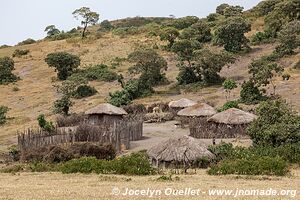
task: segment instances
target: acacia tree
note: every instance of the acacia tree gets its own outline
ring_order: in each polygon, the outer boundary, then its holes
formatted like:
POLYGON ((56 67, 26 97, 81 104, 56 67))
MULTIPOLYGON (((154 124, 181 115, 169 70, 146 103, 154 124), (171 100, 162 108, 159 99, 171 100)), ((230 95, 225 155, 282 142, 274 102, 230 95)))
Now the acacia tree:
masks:
POLYGON ((201 20, 199 21, 191 26, 191 27, 184 29, 183 30, 180 35, 180 39, 196 40, 201 43, 209 42, 210 41, 212 37, 211 32, 211 30, 208 24, 205 22, 201 20))
POLYGON ((60 34, 59 28, 58 30, 55 26, 56 25, 50 25, 46 27, 44 31, 47 32, 47 36, 50 37, 55 35, 60 34))
POLYGON ((98 22, 99 18, 99 14, 90 10, 91 9, 87 7, 84 7, 77 9, 72 13, 76 19, 82 18, 81 25, 82 23, 83 27, 82 38, 86 37, 85 36, 85 33, 88 25, 94 25, 98 22))
POLYGON ((249 23, 244 19, 240 17, 237 17, 233 18, 228 18, 223 24, 219 26, 215 33, 216 39, 218 44, 223 44, 226 51, 235 52, 241 51, 243 47, 249 48, 248 44, 249 40, 246 38, 244 34, 250 31, 251 31, 251 24, 249 23))

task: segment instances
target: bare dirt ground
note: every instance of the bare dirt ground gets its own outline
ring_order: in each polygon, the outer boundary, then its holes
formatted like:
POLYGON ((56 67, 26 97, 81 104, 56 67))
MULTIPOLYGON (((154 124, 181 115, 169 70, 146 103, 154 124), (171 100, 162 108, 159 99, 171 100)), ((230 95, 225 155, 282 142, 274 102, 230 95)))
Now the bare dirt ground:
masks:
POLYGON ((234 190, 238 189, 251 190, 267 190, 271 188, 279 191, 284 189, 291 190, 296 190, 300 191, 300 170, 293 170, 291 177, 252 177, 230 176, 210 176, 206 174, 205 170, 198 170, 197 174, 183 175, 178 175, 177 181, 156 181, 159 175, 142 177, 132 176, 99 175, 93 174, 89 175, 77 174, 64 175, 60 173, 33 173, 9 174, 1 174, 0 185, 0 199, 7 200, 7 199, 16 200, 69 200, 80 200, 84 199, 88 200, 92 199, 103 200, 120 199, 125 200, 164 199, 201 199, 205 200, 222 199, 230 200, 233 199, 275 199, 279 200, 284 199, 299 199, 299 194, 296 194, 296 197, 286 196, 240 196, 235 198, 233 195, 209 195, 209 190, 234 190), (137 190, 161 190, 163 194, 151 197, 139 195, 135 196, 122 195, 126 190, 126 188, 137 190), (200 194, 195 196, 187 195, 183 196, 173 195, 167 195, 163 192, 168 188, 180 190, 188 188, 201 190, 200 194), (112 195, 112 189, 121 193, 118 195, 112 195))
MULTIPOLYGON (((153 146, 161 142, 169 139, 170 138, 179 137, 185 135, 189 135, 189 129, 187 128, 179 128, 175 127, 176 121, 168 121, 170 122, 160 123, 144 123, 144 139, 139 141, 135 141, 131 142, 131 146, 129 152, 144 150, 147 150, 153 146)), ((220 143, 222 141, 226 142, 230 142, 236 145, 243 146, 248 146, 252 143, 250 139, 218 139, 217 138, 216 143, 220 143)), ((212 145, 212 140, 210 139, 198 139, 200 140, 208 145, 212 145)))

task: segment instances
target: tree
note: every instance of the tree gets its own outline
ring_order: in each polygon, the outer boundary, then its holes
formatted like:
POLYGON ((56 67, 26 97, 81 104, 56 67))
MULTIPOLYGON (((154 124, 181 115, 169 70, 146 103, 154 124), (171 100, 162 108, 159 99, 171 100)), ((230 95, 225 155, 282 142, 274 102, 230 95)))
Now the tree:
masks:
POLYGON ((249 72, 251 75, 251 79, 255 84, 255 85, 259 87, 262 86, 266 86, 269 84, 271 84, 273 88, 273 95, 275 95, 276 91, 276 86, 274 81, 274 77, 281 74, 284 70, 284 68, 276 63, 272 62, 269 62, 263 59, 261 59, 251 63, 249 67, 249 72))
POLYGON ((83 7, 79 9, 77 9, 72 13, 76 19, 82 18, 81 25, 82 23, 83 27, 82 38, 86 37, 85 36, 85 33, 88 25, 94 25, 98 22, 99 18, 99 14, 90 10, 91 9, 87 7, 83 7))
POLYGON ((100 25, 100 29, 106 31, 108 31, 114 28, 114 26, 107 20, 105 20, 101 22, 100 25))
POLYGON ((7 119, 6 115, 9 110, 9 108, 5 106, 0 106, 0 125, 4 124, 4 122, 5 124, 7 119))
POLYGON ((49 37, 60 34, 59 28, 58 30, 55 26, 56 25, 50 25, 46 27, 44 31, 47 32, 47 36, 49 37))
POLYGON ((54 53, 49 53, 45 59, 46 64, 47 63, 49 67, 54 67, 57 72, 58 79, 62 80, 66 80, 74 71, 74 70, 78 68, 80 64, 80 59, 78 56, 70 54, 66 52, 58 52, 54 53))
POLYGON ((209 50, 205 49, 204 50, 200 50, 196 52, 194 60, 194 65, 196 73, 198 77, 201 77, 201 80, 206 84, 213 84, 220 83, 221 79, 219 73, 226 64, 233 63, 236 59, 229 54, 224 52, 220 53, 214 53, 209 50))
POLYGON ((130 73, 135 74, 135 75, 140 74, 139 78, 142 83, 150 87, 155 86, 165 81, 166 79, 164 72, 165 71, 167 70, 167 61, 154 50, 152 49, 140 49, 133 52, 128 55, 128 61, 135 64, 129 69, 130 73))
POLYGON ((259 106, 256 111, 258 118, 251 123, 247 130, 247 132, 253 141, 254 145, 271 146, 277 147, 283 144, 296 143, 300 141, 300 117, 295 114, 290 108, 287 103, 280 99, 270 100, 263 102, 259 106))
POLYGON ((160 35, 160 39, 163 41, 167 41, 170 43, 167 46, 170 50, 173 45, 176 39, 179 35, 179 31, 175 28, 171 27, 166 27, 168 28, 164 28, 161 32, 160 35))
POLYGON ((175 28, 180 30, 186 28, 187 28, 196 23, 197 21, 198 23, 199 18, 195 16, 188 16, 184 17, 173 20, 173 24, 172 22, 171 26, 175 27, 175 28))
POLYGON ((12 59, 8 57, 2 57, 4 58, 0 58, 0 85, 2 84, 6 84, 12 82, 14 82, 18 80, 18 77, 11 72, 15 69, 14 67, 14 63, 13 59, 12 59))
POLYGON ((292 21, 284 26, 283 29, 279 32, 278 36, 280 43, 280 44, 276 49, 277 52, 285 54, 289 54, 289 55, 294 53, 294 49, 297 49, 300 45, 300 21, 292 21))
POLYGON ((228 6, 230 7, 226 7, 224 10, 224 14, 223 14, 226 18, 230 17, 241 16, 244 8, 240 6, 228 6))
POLYGON ((241 87, 242 87, 241 91, 240 92, 240 98, 241 102, 245 103, 246 104, 253 104, 257 103, 262 100, 263 96, 260 90, 259 89, 252 80, 249 80, 244 82, 241 87))
POLYGON ((237 88, 237 84, 234 80, 230 79, 226 79, 223 83, 223 87, 225 90, 227 94, 226 96, 226 100, 228 100, 229 97, 230 99, 231 91, 236 88, 237 88))
POLYGON ((201 44, 196 40, 193 40, 183 39, 178 41, 177 41, 173 44, 172 49, 172 51, 176 53, 178 56, 180 61, 186 61, 188 62, 188 66, 191 67, 192 63, 191 62, 194 57, 194 51, 199 49, 201 48, 201 44))
POLYGON ((224 23, 217 28, 215 35, 218 44, 223 44, 226 51, 235 52, 241 51, 243 47, 249 48, 248 44, 249 40, 246 38, 244 34, 250 31, 251 31, 251 24, 245 21, 246 20, 240 17, 236 17, 238 18, 230 18, 226 19, 224 23))
POLYGON ((201 43, 209 42, 210 41, 212 37, 211 32, 211 30, 208 24, 205 22, 201 20, 191 26, 191 27, 184 29, 183 30, 180 36, 181 39, 196 40, 201 43))
POLYGON ((71 106, 73 106, 74 103, 71 100, 69 96, 64 95, 61 99, 59 99, 54 102, 54 106, 53 109, 54 113, 58 114, 62 114, 66 116, 69 115, 69 110, 71 106))
POLYGON ((228 7, 230 7, 230 5, 228 4, 224 3, 222 4, 218 6, 217 5, 216 12, 218 14, 223 15, 224 14, 224 10, 228 7))

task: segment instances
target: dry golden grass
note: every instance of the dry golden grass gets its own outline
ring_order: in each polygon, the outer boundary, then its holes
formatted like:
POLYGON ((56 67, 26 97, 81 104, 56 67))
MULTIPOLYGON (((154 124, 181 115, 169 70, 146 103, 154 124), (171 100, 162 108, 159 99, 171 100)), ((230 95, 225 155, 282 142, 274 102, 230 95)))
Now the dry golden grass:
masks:
MULTIPOLYGON (((233 196, 210 196, 206 193, 199 196, 169 196, 163 195, 150 198, 146 196, 125 196, 121 195, 115 196, 111 194, 114 187, 118 188, 124 193, 125 188, 134 189, 156 189, 163 190, 167 188, 178 189, 183 189, 188 188, 199 189, 206 192, 211 189, 226 189, 230 190, 241 189, 258 189, 265 190, 270 188, 278 190, 283 189, 296 190, 300 191, 300 170, 293 170, 291 177, 267 177, 215 176, 210 176, 206 174, 205 170, 198 170, 197 174, 183 175, 178 175, 179 180, 167 181, 157 181, 158 175, 141 177, 134 176, 102 175, 90 174, 92 175, 76 174, 64 175, 60 173, 32 173, 8 174, 1 174, 0 185, 0 199, 12 199, 16 200, 33 199, 45 199, 49 200, 62 199, 78 200, 85 199, 89 200, 94 199, 108 200, 113 199, 138 199, 201 199, 205 200, 222 199, 272 199, 291 199, 291 196, 246 196, 234 198, 233 196)), ((294 199, 299 199, 299 193, 297 195, 294 199)), ((172 176, 174 180, 176 175, 172 176)))

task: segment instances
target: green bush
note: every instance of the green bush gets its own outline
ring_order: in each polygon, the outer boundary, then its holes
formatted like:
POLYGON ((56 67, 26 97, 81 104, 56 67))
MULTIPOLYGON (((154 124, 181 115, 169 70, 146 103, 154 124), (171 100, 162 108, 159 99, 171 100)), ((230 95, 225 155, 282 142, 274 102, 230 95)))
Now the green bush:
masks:
POLYGON ((23 56, 28 54, 30 51, 26 49, 22 50, 18 49, 16 49, 13 54, 12 57, 18 57, 19 58, 23 56))
POLYGON ((239 174, 240 175, 270 175, 283 176, 287 174, 289 172, 287 163, 281 158, 279 157, 257 157, 259 158, 227 160, 223 161, 222 161, 216 165, 211 167, 212 168, 208 170, 208 174, 213 175, 239 174))
POLYGON ((256 112, 258 118, 251 123, 248 128, 247 132, 253 141, 254 145, 272 146, 276 147, 285 144, 289 144, 296 143, 300 142, 300 117, 295 114, 288 105, 287 103, 280 99, 270 100, 261 103, 256 112))
POLYGON ((240 103, 237 101, 229 101, 227 102, 220 108, 217 110, 220 112, 227 110, 231 108, 239 108, 238 104, 240 103))
POLYGON ((9 108, 5 106, 0 106, 0 125, 4 124, 4 122, 5 124, 7 119, 6 115, 9 110, 9 108))
POLYGON ((264 99, 262 94, 258 87, 256 86, 255 85, 253 81, 247 81, 242 84, 242 88, 240 92, 240 98, 241 102, 245 103, 246 104, 255 104, 264 99))
POLYGON ((85 69, 81 71, 82 72, 78 74, 80 74, 87 78, 90 81, 96 80, 101 81, 105 81, 109 82, 112 81, 117 80, 118 76, 115 72, 110 71, 107 65, 100 64, 98 65, 92 66, 85 69))
POLYGON ((265 32, 258 32, 251 38, 251 42, 253 45, 257 45, 271 42, 272 40, 270 35, 269 35, 265 32))
POLYGON ((47 132, 52 132, 56 129, 55 128, 53 124, 53 122, 49 121, 49 122, 45 119, 45 115, 44 114, 40 114, 37 119, 39 125, 41 129, 47 132))
POLYGON ((14 60, 8 57, 3 57, 1 58, 0 59, 0 85, 2 84, 6 84, 17 81, 20 78, 18 77, 11 72, 15 69, 14 66, 14 60))
POLYGON ((63 173, 102 173, 122 174, 131 175, 148 175, 153 173, 154 171, 150 163, 146 154, 144 153, 133 153, 133 154, 121 157, 110 161, 104 160, 99 160, 94 157, 83 157, 78 159, 74 159, 67 162, 62 165, 60 169, 63 173))
POLYGON ((33 39, 29 38, 30 39, 27 39, 23 41, 18 43, 18 45, 24 45, 33 44, 37 42, 33 39))
POLYGON ((97 90, 95 88, 88 85, 80 85, 76 90, 76 98, 81 98, 88 97, 92 96, 97 93, 97 90))

